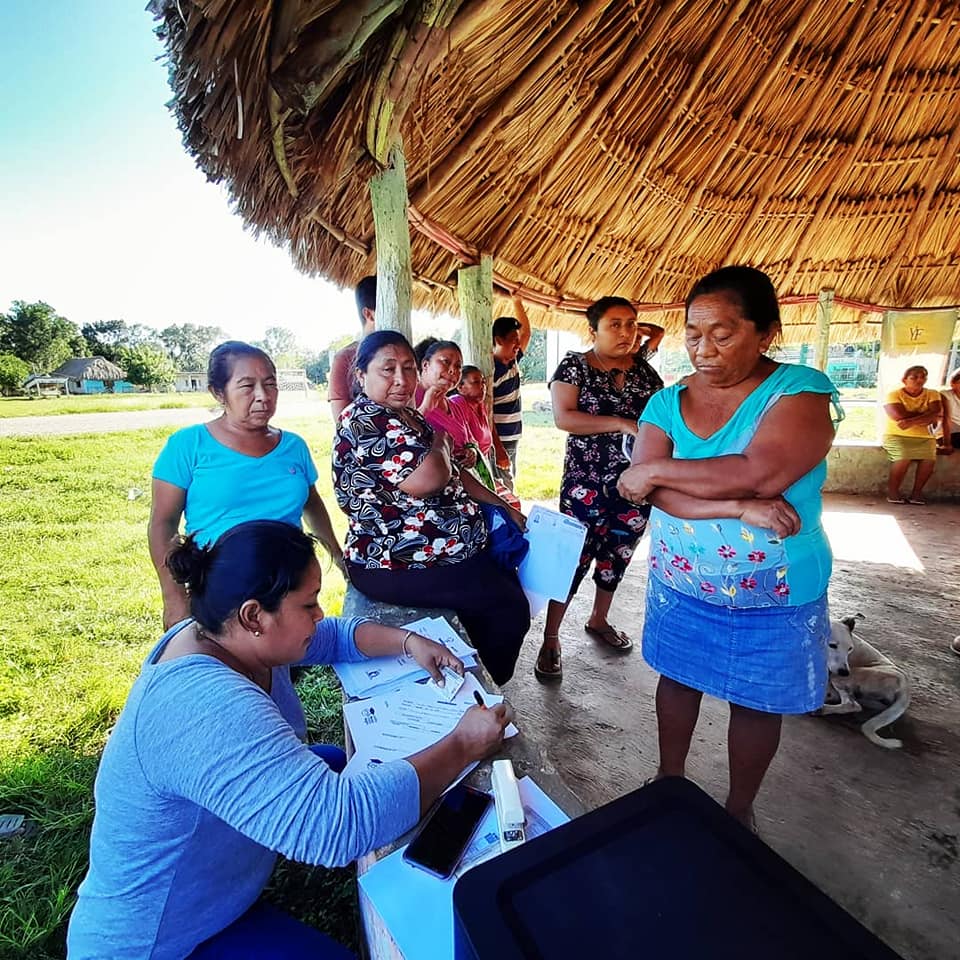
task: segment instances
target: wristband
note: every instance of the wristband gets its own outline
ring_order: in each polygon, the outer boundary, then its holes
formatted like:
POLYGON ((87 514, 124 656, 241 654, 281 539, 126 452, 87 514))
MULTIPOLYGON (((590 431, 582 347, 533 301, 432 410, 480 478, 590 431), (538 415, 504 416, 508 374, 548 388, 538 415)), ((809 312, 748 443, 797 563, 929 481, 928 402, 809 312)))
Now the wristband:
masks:
POLYGON ((408 630, 405 634, 402 643, 402 653, 406 656, 410 656, 409 652, 407 648, 407 644, 410 638, 414 635, 413 631, 408 630))

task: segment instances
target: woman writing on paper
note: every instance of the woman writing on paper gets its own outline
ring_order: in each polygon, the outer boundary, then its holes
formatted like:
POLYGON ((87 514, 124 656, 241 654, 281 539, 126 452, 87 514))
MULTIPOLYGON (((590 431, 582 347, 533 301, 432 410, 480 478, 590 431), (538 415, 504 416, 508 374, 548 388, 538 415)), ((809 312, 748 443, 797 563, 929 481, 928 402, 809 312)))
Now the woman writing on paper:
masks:
POLYGON ((223 960, 237 956, 331 960, 352 956, 343 947, 258 900, 278 854, 310 864, 343 865, 407 832, 464 767, 499 748, 508 719, 504 706, 468 709, 452 733, 407 760, 389 762, 346 779, 339 776, 346 757, 337 747, 307 747, 305 717, 289 676, 289 665, 354 660, 406 652, 439 680, 441 666, 463 673, 462 663, 440 644, 400 629, 360 620, 325 618, 317 602, 322 577, 311 539, 298 528, 276 521, 252 521, 227 530, 212 547, 200 547, 192 536, 172 551, 167 561, 172 577, 189 588, 192 617, 168 630, 147 658, 105 748, 95 786, 96 812, 92 831, 89 872, 80 887, 67 939, 69 960, 223 960))
POLYGON ((555 425, 568 433, 560 497, 560 511, 579 520, 587 527, 587 536, 567 602, 549 601, 543 639, 534 670, 539 680, 561 680, 562 672, 559 632, 568 604, 593 563, 595 588, 593 609, 584 628, 589 635, 623 653, 633 648, 628 636, 608 623, 611 602, 644 529, 650 509, 626 502, 616 490, 617 479, 630 462, 624 451, 624 440, 637 434, 637 421, 650 396, 663 386, 661 379, 646 360, 656 349, 664 332, 658 325, 638 324, 635 309, 627 299, 605 296, 586 311, 594 346, 585 353, 570 352, 563 358, 550 383, 555 425))

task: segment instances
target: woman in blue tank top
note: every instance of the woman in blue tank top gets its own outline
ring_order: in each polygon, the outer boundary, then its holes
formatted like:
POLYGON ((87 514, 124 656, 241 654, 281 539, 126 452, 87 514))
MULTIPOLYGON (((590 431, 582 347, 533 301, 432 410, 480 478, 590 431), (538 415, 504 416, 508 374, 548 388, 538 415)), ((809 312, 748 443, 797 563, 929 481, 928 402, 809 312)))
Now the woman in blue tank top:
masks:
POLYGON ((833 560, 821 523, 821 489, 826 473, 825 458, 834 437, 837 393, 829 379, 817 370, 774 362, 765 353, 781 330, 774 286, 765 274, 748 266, 722 267, 697 283, 686 300, 685 340, 695 373, 652 397, 641 418, 632 465, 622 476, 619 489, 628 500, 651 502, 649 575, 642 655, 661 675, 657 692, 659 776, 682 775, 704 692, 729 702, 730 787, 726 805, 731 814, 754 827, 753 802, 779 743, 782 715, 808 712, 821 704, 826 685, 826 645, 829 629, 826 595, 833 560))
POLYGON ((299 527, 304 518, 339 568, 344 571, 342 550, 325 506, 316 488, 317 470, 304 440, 295 433, 279 430, 270 423, 276 412, 279 386, 275 364, 263 350, 239 341, 225 341, 211 352, 208 367, 209 391, 223 407, 222 415, 212 421, 183 428, 170 436, 154 465, 148 543, 163 595, 163 622, 166 629, 188 616, 190 602, 182 587, 172 579, 164 561, 183 521, 186 533, 194 535, 201 545, 212 544, 227 530, 240 523, 260 519, 279 520, 299 527))

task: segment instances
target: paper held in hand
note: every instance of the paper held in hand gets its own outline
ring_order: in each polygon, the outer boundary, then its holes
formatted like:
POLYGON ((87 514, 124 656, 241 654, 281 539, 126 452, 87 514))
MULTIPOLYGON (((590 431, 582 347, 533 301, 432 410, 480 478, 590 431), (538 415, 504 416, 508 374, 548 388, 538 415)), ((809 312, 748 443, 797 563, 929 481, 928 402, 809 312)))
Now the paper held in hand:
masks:
POLYGON ((532 616, 538 616, 550 599, 566 601, 577 567, 587 533, 586 527, 577 519, 535 504, 529 513, 525 536, 531 548, 518 569, 519 580, 530 604, 532 616))

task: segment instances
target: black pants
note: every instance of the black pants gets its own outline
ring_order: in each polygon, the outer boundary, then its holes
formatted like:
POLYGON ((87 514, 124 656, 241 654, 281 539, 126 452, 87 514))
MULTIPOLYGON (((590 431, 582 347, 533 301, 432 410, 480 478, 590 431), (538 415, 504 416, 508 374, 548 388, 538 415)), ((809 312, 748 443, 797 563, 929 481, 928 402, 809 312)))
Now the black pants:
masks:
POLYGON ((442 607, 453 609, 463 624, 478 653, 479 658, 497 685, 503 684, 511 678, 523 640, 530 627, 529 605, 516 576, 497 565, 488 552, 484 552, 455 564, 415 569, 389 570, 368 569, 348 563, 350 581, 363 594, 377 601, 403 606, 442 607))

